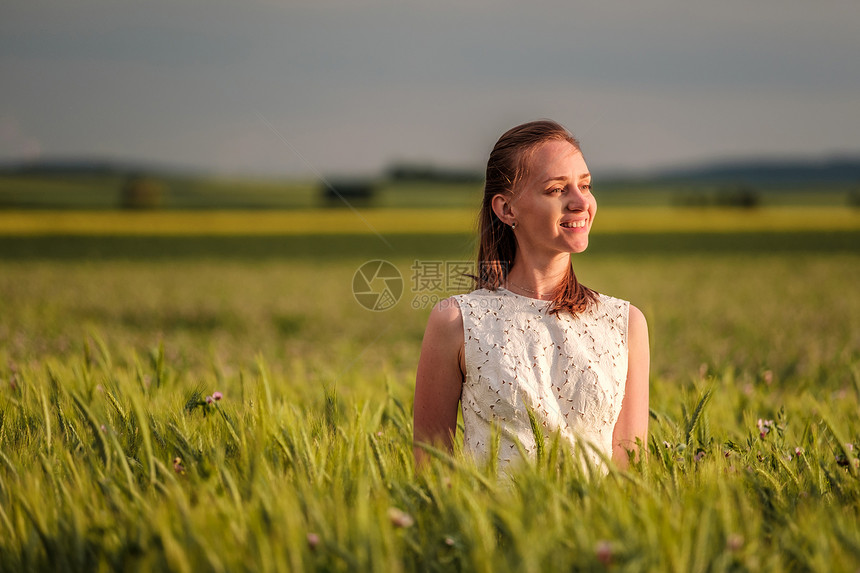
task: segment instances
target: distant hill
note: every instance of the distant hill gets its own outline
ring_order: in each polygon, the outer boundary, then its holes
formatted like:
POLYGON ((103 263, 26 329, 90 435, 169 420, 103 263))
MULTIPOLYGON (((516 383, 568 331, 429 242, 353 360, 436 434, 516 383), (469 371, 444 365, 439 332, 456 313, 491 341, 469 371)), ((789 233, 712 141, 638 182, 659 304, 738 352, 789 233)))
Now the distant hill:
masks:
POLYGON ((860 184, 860 158, 834 158, 817 161, 769 160, 755 160, 711 163, 697 166, 662 171, 656 175, 648 178, 662 181, 731 184, 792 186, 797 185, 834 184, 860 184))
POLYGON ((164 165, 128 162, 103 159, 48 159, 23 162, 0 164, 0 174, 9 175, 42 176, 61 176, 65 175, 88 176, 123 176, 131 174, 148 174, 160 176, 193 176, 202 175, 192 171, 164 165))
MULTIPOLYGON (((818 160, 800 160, 778 159, 710 162, 698 165, 663 170, 648 174, 632 173, 617 177, 606 176, 603 182, 679 183, 697 185, 743 185, 757 187, 776 187, 788 188, 813 185, 860 185, 860 157, 843 157, 818 160)), ((171 166, 98 159, 48 159, 26 162, 0 164, 0 175, 18 175, 38 177, 71 176, 96 176, 123 177, 131 175, 148 175, 157 177, 188 178, 206 177, 207 173, 171 166)), ((431 165, 395 163, 378 179, 397 182, 424 181, 434 183, 480 183, 484 175, 479 171, 437 168, 431 165)))

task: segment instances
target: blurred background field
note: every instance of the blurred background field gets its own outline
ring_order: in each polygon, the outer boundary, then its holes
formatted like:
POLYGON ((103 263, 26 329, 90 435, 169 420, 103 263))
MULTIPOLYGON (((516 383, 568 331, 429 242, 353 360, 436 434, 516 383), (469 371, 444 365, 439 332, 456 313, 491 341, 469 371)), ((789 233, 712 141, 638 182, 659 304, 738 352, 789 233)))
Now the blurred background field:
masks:
MULTIPOLYGON (((61 359, 65 348, 75 356, 90 331, 111 333, 104 338, 117 356, 148 352, 147 348, 176 337, 178 355, 200 368, 215 358, 249 367, 259 352, 287 370, 287 357, 326 369, 341 360, 357 368, 367 353, 379 360, 381 348, 390 348, 401 379, 410 379, 429 303, 455 290, 421 288, 414 268, 420 264, 470 263, 475 255, 475 219, 481 184, 460 173, 455 183, 419 176, 339 183, 325 182, 222 181, 154 174, 133 176, 101 168, 83 174, 30 172, 0 178, 0 260, 2 272, 2 351, 12 360, 41 359, 40 348, 61 359), (351 295, 351 277, 364 260, 390 260, 399 268, 407 288, 396 309, 378 314, 363 310, 351 295), (127 185, 157 185, 157 202, 117 207, 127 185), (332 356, 309 358, 323 341, 332 356), (381 337, 373 352, 364 347, 373 333, 381 337), (345 195, 325 198, 337 184, 345 195)), ((860 252, 860 210, 850 204, 850 184, 777 187, 775 178, 746 176, 759 183, 752 203, 713 200, 719 197, 744 200, 743 184, 709 181, 702 173, 685 181, 687 192, 705 200, 696 205, 671 200, 681 187, 670 181, 613 183, 597 193, 599 209, 588 251, 574 260, 582 281, 653 310, 655 370, 687 381, 702 366, 727 362, 748 377, 768 368, 789 372, 805 361, 801 349, 838 333, 856 343, 852 327, 856 260, 860 252), (773 321, 787 320, 798 312, 823 312, 822 325, 821 338, 804 335, 800 326, 767 328, 773 321), (776 364, 754 353, 778 357, 765 342, 772 335, 782 337, 778 348, 794 348, 776 364), (713 340, 713 328, 683 316, 699 312, 721 326, 725 339, 713 340), (698 344, 696 352, 668 344, 677 340, 698 344), (774 305, 764 321, 762 301, 774 305), (710 356, 707 340, 723 351, 710 356)))
MULTIPOLYGON (((396 368, 398 384, 408 393, 429 305, 426 296, 444 296, 455 291, 416 289, 415 263, 469 262, 466 238, 445 237, 441 242, 422 236, 425 256, 410 257, 401 250, 389 257, 404 277, 405 291, 401 301, 389 312, 371 312, 359 306, 352 294, 352 277, 362 263, 375 257, 372 250, 366 257, 345 248, 347 242, 316 245, 316 256, 277 248, 278 242, 237 239, 233 248, 252 246, 250 251, 237 250, 222 258, 217 249, 182 253, 183 238, 158 243, 164 254, 138 257, 135 243, 114 243, 105 259, 90 258, 85 250, 56 257, 7 258, 1 261, 0 291, 3 319, 0 325, 0 362, 39 362, 47 357, 63 360, 78 356, 90 332, 99 333, 116 358, 145 355, 162 341, 169 354, 196 373, 214 361, 234 369, 250 367, 260 354, 286 371, 293 360, 328 372, 334 382, 338 371, 350 365, 369 374, 396 368), (171 258, 173 248, 182 254, 171 258)), ((654 340, 653 363, 656 379, 684 385, 697 377, 702 364, 721 370, 728 368, 751 381, 768 368, 779 373, 780 388, 816 384, 823 369, 847 377, 860 345, 855 285, 858 278, 857 252, 845 248, 830 252, 826 241, 816 246, 814 233, 796 252, 768 252, 760 247, 746 252, 695 250, 686 236, 683 247, 672 253, 670 241, 658 252, 597 249, 575 262, 580 279, 599 290, 634 301, 648 314, 654 340)))

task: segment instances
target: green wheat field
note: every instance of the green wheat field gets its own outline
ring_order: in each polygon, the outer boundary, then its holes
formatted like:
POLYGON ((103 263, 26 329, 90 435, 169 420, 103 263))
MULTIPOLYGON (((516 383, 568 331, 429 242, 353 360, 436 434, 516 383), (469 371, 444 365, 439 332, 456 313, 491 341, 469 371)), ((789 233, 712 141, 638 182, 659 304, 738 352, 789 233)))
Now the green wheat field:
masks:
POLYGON ((601 476, 548 436, 538 458, 509 475, 436 451, 426 472, 412 466, 411 409, 415 369, 426 318, 433 300, 464 289, 460 276, 446 276, 443 285, 429 280, 428 270, 471 260, 470 216, 399 212, 397 218, 370 219, 378 235, 338 213, 307 211, 304 217, 240 214, 227 229, 192 212, 107 221, 112 213, 68 213, 64 228, 50 213, 9 214, 0 227, 0 571, 10 571, 772 571, 860 571, 860 217, 845 207, 838 214, 719 211, 674 211, 613 213, 601 210, 588 252, 573 259, 580 280, 597 290, 633 301, 648 317, 652 351, 650 432, 646 456, 629 470, 601 476), (353 275, 364 262, 377 259, 392 261, 403 274, 403 294, 393 309, 366 311, 352 296, 353 275))

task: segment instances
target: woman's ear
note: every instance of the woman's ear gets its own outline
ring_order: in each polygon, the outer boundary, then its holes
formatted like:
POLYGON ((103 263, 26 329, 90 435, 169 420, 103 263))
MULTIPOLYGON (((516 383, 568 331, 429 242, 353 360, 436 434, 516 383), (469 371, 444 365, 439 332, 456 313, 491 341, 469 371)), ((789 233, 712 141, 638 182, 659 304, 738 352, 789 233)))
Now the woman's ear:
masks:
POLYGON ((512 225, 515 221, 515 217, 512 211, 511 200, 511 196, 507 194, 501 194, 501 193, 494 196, 491 203, 493 211, 500 220, 507 225, 512 225))

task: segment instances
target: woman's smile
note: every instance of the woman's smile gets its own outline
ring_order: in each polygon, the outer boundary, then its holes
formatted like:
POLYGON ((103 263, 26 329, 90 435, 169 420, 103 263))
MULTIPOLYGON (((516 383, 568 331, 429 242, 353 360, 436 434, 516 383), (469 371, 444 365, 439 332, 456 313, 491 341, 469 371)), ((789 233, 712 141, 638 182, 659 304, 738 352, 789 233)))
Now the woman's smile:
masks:
POLYGON ((575 232, 582 232, 587 230, 586 225, 588 220, 584 219, 577 219, 579 220, 563 221, 560 224, 561 227, 568 231, 575 232))

